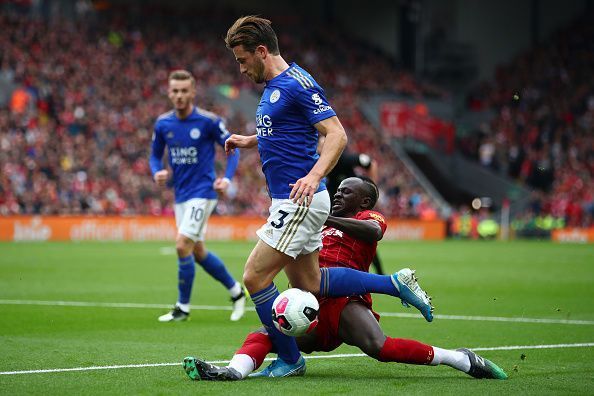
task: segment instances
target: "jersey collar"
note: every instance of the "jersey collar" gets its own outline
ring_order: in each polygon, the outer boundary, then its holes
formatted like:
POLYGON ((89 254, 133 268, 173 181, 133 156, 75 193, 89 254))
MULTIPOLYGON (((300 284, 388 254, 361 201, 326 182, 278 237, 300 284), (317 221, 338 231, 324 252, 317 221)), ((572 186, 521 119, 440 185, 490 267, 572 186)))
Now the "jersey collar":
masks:
POLYGON ((290 63, 288 68, 272 79, 268 81, 265 83, 265 87, 267 87, 274 82, 280 80, 288 71, 296 66, 297 66, 295 62, 291 62, 293 63, 290 63))

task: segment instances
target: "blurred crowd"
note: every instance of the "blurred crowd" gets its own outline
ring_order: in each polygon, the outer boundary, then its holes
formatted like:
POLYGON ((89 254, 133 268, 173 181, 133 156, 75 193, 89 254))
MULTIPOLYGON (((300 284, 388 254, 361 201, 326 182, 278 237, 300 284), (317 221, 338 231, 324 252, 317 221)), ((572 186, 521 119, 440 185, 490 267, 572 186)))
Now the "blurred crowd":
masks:
POLYGON ((482 125, 478 133, 460 142, 465 153, 475 158, 484 166, 507 175, 525 184, 533 190, 529 210, 524 214, 526 224, 532 224, 534 219, 543 218, 562 219, 563 223, 572 226, 593 226, 594 222, 594 76, 594 25, 591 17, 584 16, 582 20, 559 32, 550 40, 519 56, 509 64, 498 68, 494 81, 481 85, 469 95, 469 108, 478 111, 488 109, 496 111, 496 116, 482 125))
MULTIPOLYGON (((208 87, 225 86, 257 92, 258 88, 239 73, 235 62, 221 38, 230 22, 228 15, 215 9, 203 11, 208 15, 195 24, 197 16, 161 12, 150 7, 128 10, 124 13, 94 10, 89 2, 78 1, 75 14, 68 18, 31 17, 26 6, 22 13, 0 12, 0 87, 12 87, 4 105, 0 96, 0 215, 21 214, 66 214, 171 215, 173 210, 173 192, 159 190, 153 183, 148 165, 148 157, 153 124, 157 116, 170 109, 166 94, 168 72, 178 68, 190 69, 198 83, 198 105, 225 117, 232 131, 248 134, 255 132, 254 120, 246 118, 208 93, 208 87)), ((389 216, 432 217, 436 212, 428 197, 396 157, 383 137, 358 110, 357 103, 366 92, 386 90, 417 97, 444 95, 437 88, 419 83, 380 54, 328 28, 312 29, 305 35, 291 34, 290 22, 286 31, 279 27, 280 44, 284 57, 308 69, 324 87, 350 138, 350 150, 368 152, 379 165, 379 185, 382 193, 379 208, 389 216)), ((265 215, 269 205, 257 151, 243 151, 237 174, 228 197, 221 200, 217 210, 222 214, 265 215)))

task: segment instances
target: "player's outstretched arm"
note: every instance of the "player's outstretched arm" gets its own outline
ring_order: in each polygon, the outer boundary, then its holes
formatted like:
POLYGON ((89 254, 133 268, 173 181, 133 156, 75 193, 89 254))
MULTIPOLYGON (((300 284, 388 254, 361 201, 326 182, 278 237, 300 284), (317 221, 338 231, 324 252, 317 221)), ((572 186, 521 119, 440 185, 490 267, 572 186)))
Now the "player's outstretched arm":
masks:
POLYGON ((320 156, 316 163, 306 176, 298 180, 293 184, 291 184, 292 190, 289 198, 300 204, 308 197, 308 203, 311 203, 313 196, 317 190, 320 182, 333 168, 336 164, 347 143, 347 136, 337 116, 333 116, 317 123, 314 126, 325 139, 324 143, 321 148, 320 156))
POLYGON ((233 134, 225 141, 225 151, 227 155, 230 155, 232 151, 236 148, 252 148, 257 146, 257 135, 251 135, 247 136, 243 135, 233 134))
POLYGON ((370 220, 360 220, 348 218, 337 217, 330 215, 325 223, 328 226, 335 228, 348 234, 355 238, 368 243, 372 243, 381 240, 383 236, 382 228, 375 222, 370 220))

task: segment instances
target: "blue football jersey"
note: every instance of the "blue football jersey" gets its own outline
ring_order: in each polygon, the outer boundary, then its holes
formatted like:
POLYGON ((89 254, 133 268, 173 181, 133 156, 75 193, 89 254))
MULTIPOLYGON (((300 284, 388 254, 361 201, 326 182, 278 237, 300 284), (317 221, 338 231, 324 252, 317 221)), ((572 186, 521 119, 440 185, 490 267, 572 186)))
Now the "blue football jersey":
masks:
MULTIPOLYGON (((265 176, 269 192, 272 198, 285 199, 289 197, 291 189, 290 184, 307 175, 319 158, 317 152, 318 132, 313 125, 336 114, 325 98, 324 91, 313 78, 310 74, 293 62, 288 69, 266 83, 256 114, 258 148, 262 163, 262 169, 265 176)), ((321 182, 318 191, 322 191, 327 187, 321 182)))
MULTIPOLYGON (((215 177, 215 142, 224 147, 224 142, 230 135, 223 120, 213 113, 194 107, 192 113, 184 119, 179 119, 174 111, 167 112, 159 117, 155 123, 150 161, 152 175, 163 168, 162 159, 166 145, 168 149, 168 160, 172 170, 172 183, 174 188, 176 204, 194 198, 200 198, 215 199, 217 195, 213 188, 215 177)), ((236 168, 238 156, 237 149, 234 154, 228 158, 226 176, 231 178, 236 168)))

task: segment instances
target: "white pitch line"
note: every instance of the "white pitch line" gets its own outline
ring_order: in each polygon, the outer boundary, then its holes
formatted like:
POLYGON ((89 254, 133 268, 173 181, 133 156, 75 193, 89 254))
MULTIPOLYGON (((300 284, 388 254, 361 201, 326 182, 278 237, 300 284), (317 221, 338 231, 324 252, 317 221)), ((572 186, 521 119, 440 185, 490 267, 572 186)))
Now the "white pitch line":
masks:
MULTIPOLYGON (((172 305, 162 304, 124 303, 79 302, 73 301, 53 301, 31 300, 9 300, 0 299, 0 305, 30 305, 53 306, 92 307, 119 308, 163 309, 169 309, 172 305)), ((582 325, 594 325, 594 321, 588 320, 579 320, 559 319, 537 318, 507 317, 473 316, 437 314, 433 318, 445 320, 484 321, 505 322, 528 323, 557 324, 582 325)), ((191 309, 198 310, 223 311, 228 311, 232 310, 232 306, 191 305, 191 309)), ((412 318, 420 318, 421 314, 409 313, 380 312, 379 314, 383 317, 412 318)), ((245 307, 249 311, 255 311, 254 307, 245 307)))
MULTIPOLYGON (((0 375, 38 374, 63 372, 87 371, 112 369, 133 368, 160 367, 167 366, 181 366, 180 362, 174 363, 157 363, 121 365, 98 366, 55 369, 29 370, 13 371, 0 372, 0 375)), ((577 343, 575 344, 560 344, 538 345, 511 346, 489 347, 483 347, 469 348, 474 351, 503 351, 514 350, 537 349, 571 348, 584 347, 594 347, 594 343, 577 343)), ((364 357, 368 355, 362 354, 331 354, 329 355, 321 355, 305 356, 304 359, 324 359, 341 358, 364 357)), ((215 364, 227 364, 231 360, 217 360, 208 362, 215 364)), ((265 361, 270 361, 276 358, 266 358, 265 361)))
MULTIPOLYGON (((472 316, 455 315, 437 314, 433 316, 437 319, 448 320, 484 321, 505 322, 532 323, 557 324, 590 325, 594 325, 594 321, 582 320, 557 319, 535 318, 509 317, 472 316)), ((383 317, 415 317, 415 318, 420 316, 419 314, 405 313, 394 313, 386 312, 384 313, 378 313, 383 317)))
MULTIPOLYGON (((172 304, 157 304, 135 303, 112 303, 90 302, 64 301, 23 300, 4 300, 0 299, 0 305, 30 305, 53 306, 91 307, 116 308, 130 308, 153 309, 170 309, 172 304)), ((197 310, 232 311, 232 306, 220 306, 198 305, 191 305, 191 309, 197 310)), ((246 307, 246 310, 256 311, 253 307, 246 307)))
POLYGON ((503 351, 525 349, 546 349, 565 348, 588 347, 593 347, 594 343, 575 343, 573 344, 554 344, 536 345, 512 346, 490 347, 486 347, 472 348, 473 351, 503 351))

